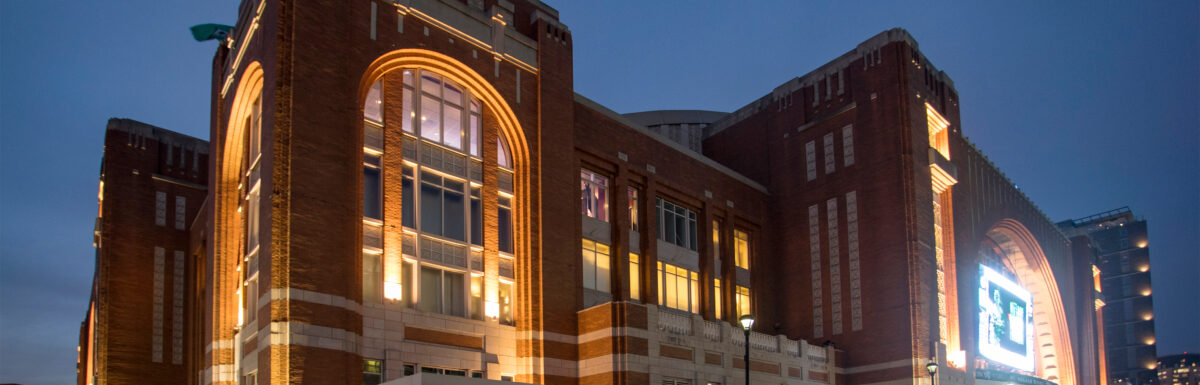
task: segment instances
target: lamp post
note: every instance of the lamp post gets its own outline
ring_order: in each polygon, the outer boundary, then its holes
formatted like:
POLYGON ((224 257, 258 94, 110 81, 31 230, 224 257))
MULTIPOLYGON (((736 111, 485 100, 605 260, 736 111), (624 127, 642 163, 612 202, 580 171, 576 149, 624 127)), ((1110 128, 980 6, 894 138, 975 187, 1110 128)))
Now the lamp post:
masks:
POLYGON ((750 362, 749 358, 750 348, 750 335, 752 326, 755 322, 754 315, 746 314, 739 317, 739 322, 744 330, 745 340, 745 353, 744 358, 745 380, 745 385, 750 385, 750 367, 749 369, 750 362))
POLYGON ((936 373, 938 369, 938 365, 935 358, 926 365, 925 367, 930 376, 932 384, 936 385, 936 373))

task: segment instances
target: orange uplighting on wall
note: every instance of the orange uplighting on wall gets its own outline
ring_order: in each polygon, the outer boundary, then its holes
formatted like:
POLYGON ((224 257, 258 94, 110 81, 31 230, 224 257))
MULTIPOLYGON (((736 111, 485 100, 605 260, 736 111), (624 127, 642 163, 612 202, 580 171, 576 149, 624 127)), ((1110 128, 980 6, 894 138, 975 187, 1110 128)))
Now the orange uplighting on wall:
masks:
POLYGON ((384 283, 384 297, 389 300, 398 300, 402 299, 402 287, 401 283, 389 281, 384 283))
POLYGON ((966 360, 966 352, 962 350, 959 350, 948 354, 947 361, 951 367, 961 369, 965 368, 966 360))

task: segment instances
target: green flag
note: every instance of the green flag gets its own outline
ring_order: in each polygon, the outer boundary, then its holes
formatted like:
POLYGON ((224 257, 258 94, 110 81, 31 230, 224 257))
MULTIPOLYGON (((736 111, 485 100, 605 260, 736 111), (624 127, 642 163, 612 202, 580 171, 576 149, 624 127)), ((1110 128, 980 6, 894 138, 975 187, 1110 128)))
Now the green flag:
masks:
POLYGON ((233 26, 218 24, 210 24, 193 25, 190 29, 194 39, 197 41, 203 41, 215 39, 222 40, 232 31, 233 26))

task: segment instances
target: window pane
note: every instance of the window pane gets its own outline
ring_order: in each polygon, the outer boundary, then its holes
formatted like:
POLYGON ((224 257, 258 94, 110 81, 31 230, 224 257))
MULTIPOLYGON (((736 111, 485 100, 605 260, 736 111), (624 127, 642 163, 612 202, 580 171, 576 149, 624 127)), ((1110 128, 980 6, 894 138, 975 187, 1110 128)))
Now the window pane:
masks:
POLYGON ((481 201, 478 197, 477 188, 473 188, 472 198, 470 202, 471 218, 471 224, 470 235, 472 244, 482 246, 483 244, 482 219, 482 208, 481 201))
POLYGON ((363 171, 363 213, 364 217, 376 219, 381 219, 382 201, 380 178, 380 170, 369 166, 364 166, 363 171))
POLYGON ((479 157, 480 155, 481 132, 480 128, 481 122, 480 116, 476 114, 471 114, 469 120, 469 127, 470 145, 469 152, 471 156, 479 157))
POLYGON ((676 282, 673 275, 668 273, 664 273, 663 278, 665 289, 665 305, 672 308, 678 308, 676 282))
POLYGON ((501 252, 512 253, 513 251, 513 234, 511 213, 511 209, 502 207, 498 210, 499 228, 499 248, 501 252))
POLYGON ((419 309, 428 312, 441 312, 440 298, 441 292, 441 271, 433 268, 425 267, 421 267, 420 285, 421 289, 419 302, 419 309))
POLYGON ((629 256, 630 266, 629 265, 630 278, 629 282, 630 296, 631 299, 640 300, 640 274, 639 255, 630 252, 629 256))
POLYGON ((435 96, 440 97, 441 93, 440 91, 441 87, 441 76, 433 73, 425 72, 421 72, 421 87, 422 91, 427 92, 435 96))
POLYGON ((363 280, 363 299, 364 303, 377 303, 381 302, 380 290, 381 266, 380 256, 375 254, 363 253, 363 266, 362 270, 363 280))
POLYGON ((500 323, 511 325, 513 321, 512 310, 512 300, 511 302, 513 288, 513 284, 501 281, 499 285, 499 302, 501 310, 500 315, 500 323))
POLYGON ((483 277, 472 275, 470 282, 470 302, 469 310, 471 318, 479 320, 483 319, 483 277))
POLYGON ((499 166, 507 168, 511 168, 513 166, 510 164, 507 144, 502 135, 497 142, 498 151, 497 152, 497 162, 499 166))
POLYGON ((402 179, 402 226, 410 228, 415 228, 415 218, 414 183, 413 179, 408 175, 412 170, 406 167, 405 175, 402 179))
POLYGON ((413 106, 414 102, 413 97, 413 90, 406 88, 403 90, 402 117, 402 125, 403 131, 410 133, 414 133, 413 122, 415 115, 413 111, 413 106))
POLYGON ((381 81, 376 81, 371 87, 368 92, 364 105, 364 116, 365 118, 378 123, 382 123, 382 114, 381 81))
POLYGON ((595 263, 596 257, 595 253, 587 243, 585 243, 582 252, 582 268, 583 288, 596 289, 596 272, 595 263))
POLYGON ((465 316, 464 291, 464 276, 460 273, 444 272, 443 301, 443 314, 458 316, 465 316))
POLYGON ((442 206, 441 191, 440 187, 430 185, 426 183, 422 183, 421 188, 421 231, 437 235, 442 235, 442 206))
POLYGON ((461 108, 448 105, 444 107, 443 129, 444 137, 444 143, 449 147, 460 150, 462 149, 462 113, 461 108))
POLYGON ((409 262, 403 262, 401 276, 402 296, 404 299, 404 306, 411 307, 416 297, 414 281, 415 279, 414 275, 415 263, 409 262))
POLYGON ((665 212, 662 216, 664 221, 665 221, 663 234, 664 236, 663 240, 669 243, 676 244, 676 230, 675 232, 676 222, 675 217, 673 213, 669 212, 665 212))
POLYGON ((443 99, 447 102, 457 106, 463 105, 462 100, 463 94, 460 88, 451 81, 447 80, 444 83, 444 91, 442 95, 443 99))
POLYGON ((696 222, 694 218, 688 220, 688 234, 689 240, 688 247, 693 251, 697 250, 697 233, 696 222))
POLYGON ((461 192, 449 190, 444 191, 444 237, 466 242, 465 222, 465 214, 464 198, 461 192))
POLYGON ((610 292, 610 259, 606 249, 604 253, 597 253, 596 258, 596 282, 597 286, 595 289, 606 292, 610 292))
POLYGON ((441 142, 441 133, 440 129, 441 115, 441 105, 438 100, 429 96, 423 94, 421 98, 421 136, 435 142, 441 142))

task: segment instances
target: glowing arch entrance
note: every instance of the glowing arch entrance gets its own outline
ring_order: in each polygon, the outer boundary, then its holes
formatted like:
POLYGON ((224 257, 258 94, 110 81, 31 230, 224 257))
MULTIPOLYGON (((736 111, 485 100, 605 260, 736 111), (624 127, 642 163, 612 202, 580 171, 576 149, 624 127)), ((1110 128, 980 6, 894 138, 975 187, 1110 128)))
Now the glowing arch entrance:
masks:
POLYGON ((1020 285, 1029 291, 1032 296, 1034 338, 1035 372, 1038 377, 1065 385, 1075 385, 1075 363, 1066 315, 1056 280, 1045 254, 1032 233, 1023 224, 1011 219, 1005 219, 994 224, 986 234, 986 239, 981 245, 981 254, 995 253, 999 256, 1004 267, 1015 274, 1020 285))

